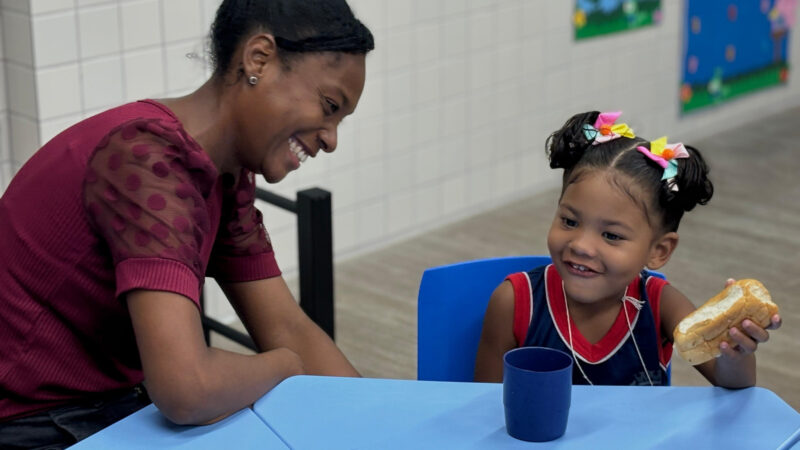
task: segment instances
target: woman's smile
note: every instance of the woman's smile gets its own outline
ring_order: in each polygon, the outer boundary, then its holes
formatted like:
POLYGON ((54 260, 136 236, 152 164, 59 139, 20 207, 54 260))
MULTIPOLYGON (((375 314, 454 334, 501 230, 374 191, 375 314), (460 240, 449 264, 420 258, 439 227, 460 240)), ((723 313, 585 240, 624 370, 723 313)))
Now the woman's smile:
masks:
POLYGON ((309 156, 314 157, 315 155, 304 145, 302 141, 293 136, 288 139, 288 143, 290 151, 298 160, 298 164, 306 161, 309 156))

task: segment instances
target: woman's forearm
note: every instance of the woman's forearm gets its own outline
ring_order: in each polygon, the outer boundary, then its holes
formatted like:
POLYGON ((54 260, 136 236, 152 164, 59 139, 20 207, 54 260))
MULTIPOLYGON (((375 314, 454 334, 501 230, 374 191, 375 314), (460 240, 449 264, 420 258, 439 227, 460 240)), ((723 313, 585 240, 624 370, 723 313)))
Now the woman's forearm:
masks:
POLYGON ((293 351, 301 357, 306 372, 310 374, 344 376, 359 376, 357 371, 326 333, 307 316, 299 306, 281 277, 242 283, 222 283, 222 287, 259 349, 266 350, 284 347, 293 351))
POLYGON ((306 373, 319 375, 360 377, 359 373, 325 332, 310 319, 305 318, 293 333, 285 334, 286 340, 278 344, 292 350, 301 357, 306 373))
POLYGON ((300 357, 291 350, 281 348, 254 355, 245 355, 209 347, 208 352, 199 359, 196 366, 187 372, 170 371, 144 381, 154 403, 165 416, 177 424, 196 425, 212 423, 250 405, 286 378, 305 373, 300 357))

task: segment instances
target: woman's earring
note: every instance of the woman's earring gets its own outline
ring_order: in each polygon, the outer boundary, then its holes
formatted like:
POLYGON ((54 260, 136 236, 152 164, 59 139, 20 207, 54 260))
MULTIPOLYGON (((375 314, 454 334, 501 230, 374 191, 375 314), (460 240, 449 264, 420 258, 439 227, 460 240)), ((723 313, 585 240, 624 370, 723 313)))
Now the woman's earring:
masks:
POLYGON ((248 83, 252 86, 254 86, 256 85, 258 81, 258 77, 254 76, 250 76, 248 79, 248 83))

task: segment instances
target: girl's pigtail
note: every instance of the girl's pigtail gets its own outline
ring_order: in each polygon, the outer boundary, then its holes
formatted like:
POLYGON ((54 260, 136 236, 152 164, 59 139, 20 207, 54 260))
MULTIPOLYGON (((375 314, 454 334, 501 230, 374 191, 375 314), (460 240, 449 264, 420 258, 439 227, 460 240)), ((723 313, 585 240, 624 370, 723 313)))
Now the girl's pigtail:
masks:
POLYGON ((686 144, 685 147, 690 154, 689 158, 678 159, 678 171, 675 178, 678 188, 678 192, 669 192, 673 198, 667 200, 670 202, 678 202, 678 204, 683 211, 691 211, 697 204, 706 205, 713 195, 713 185, 708 177, 709 169, 699 150, 686 144))
POLYGON ((586 150, 592 143, 585 135, 583 128, 585 124, 594 124, 600 113, 597 111, 576 114, 567 121, 562 128, 556 131, 549 136, 546 142, 546 149, 550 162, 550 168, 562 168, 568 171, 574 167, 581 158, 586 150))

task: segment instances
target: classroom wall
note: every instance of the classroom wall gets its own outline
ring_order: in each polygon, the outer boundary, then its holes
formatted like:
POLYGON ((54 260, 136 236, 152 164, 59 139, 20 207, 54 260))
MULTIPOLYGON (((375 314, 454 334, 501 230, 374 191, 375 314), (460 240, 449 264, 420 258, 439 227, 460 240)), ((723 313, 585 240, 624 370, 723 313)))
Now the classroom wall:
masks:
POLYGON ((5 54, 5 40, 2 32, 6 27, 3 23, 4 15, 4 5, 0 2, 0 194, 4 191, 5 187, 15 171, 15 167, 12 163, 12 159, 9 138, 9 111, 6 86, 6 70, 7 60, 5 54))
MULTIPOLYGON (((546 136, 575 111, 621 109, 638 134, 654 138, 667 134, 687 142, 744 123, 755 114, 762 115, 800 105, 800 71, 792 70, 787 86, 771 89, 684 117, 679 116, 678 89, 682 64, 683 0, 663 0, 663 22, 656 26, 575 43, 572 37, 572 2, 563 0, 349 0, 356 13, 374 32, 377 49, 368 56, 366 88, 357 112, 340 125, 338 151, 310 161, 277 186, 263 186, 294 199, 295 191, 316 185, 333 192, 335 256, 339 261, 557 185, 559 173, 548 168, 543 149, 546 136)), ((40 145, 72 123, 117 104, 140 98, 184 95, 200 85, 210 72, 204 61, 205 36, 219 0, 0 0, 4 92, 0 96, 0 190, 4 189, 10 177, 40 145)), ((294 215, 263 205, 265 221, 276 248, 279 263, 288 277, 296 274, 297 247, 294 215)), ((215 290, 208 311, 225 321, 235 318, 215 290)), ((800 33, 793 32, 789 60, 798 61, 800 33)))

